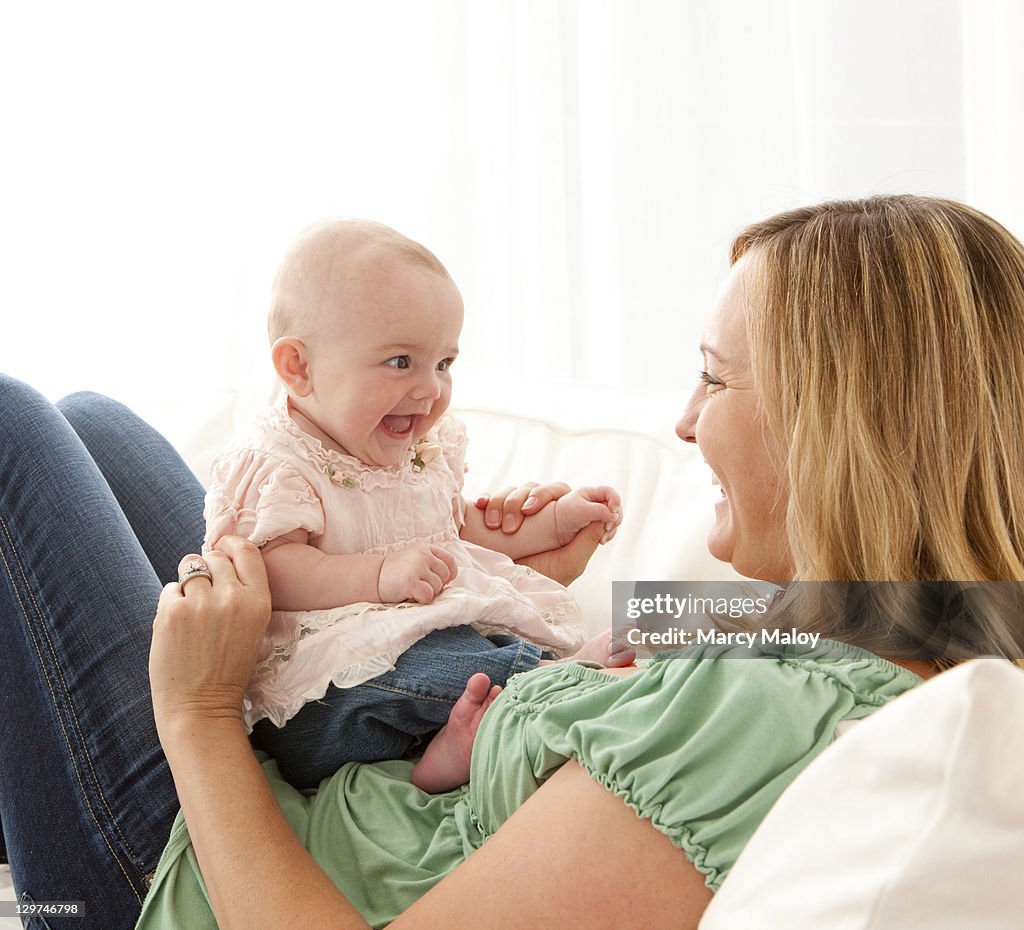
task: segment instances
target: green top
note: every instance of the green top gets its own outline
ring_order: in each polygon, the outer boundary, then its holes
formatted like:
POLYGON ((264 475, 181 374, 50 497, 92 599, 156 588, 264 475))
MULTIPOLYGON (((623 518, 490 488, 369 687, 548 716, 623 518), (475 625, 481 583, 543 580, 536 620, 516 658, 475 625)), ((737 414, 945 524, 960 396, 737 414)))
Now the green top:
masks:
MULTIPOLYGON (((834 739, 837 723, 865 716, 922 681, 910 671, 854 647, 823 640, 816 648, 784 646, 700 646, 660 656, 637 674, 619 677, 582 664, 550 665, 514 677, 485 716, 476 739, 469 785, 441 795, 427 796, 408 782, 412 764, 404 761, 347 764, 311 794, 302 794, 283 781, 272 759, 262 763, 278 801, 300 840, 372 926, 385 926, 477 848, 567 759, 576 759, 596 779, 672 840, 705 876, 707 885, 716 891, 763 817, 800 771, 834 739)), ((186 828, 179 812, 136 929, 216 927, 186 828)))

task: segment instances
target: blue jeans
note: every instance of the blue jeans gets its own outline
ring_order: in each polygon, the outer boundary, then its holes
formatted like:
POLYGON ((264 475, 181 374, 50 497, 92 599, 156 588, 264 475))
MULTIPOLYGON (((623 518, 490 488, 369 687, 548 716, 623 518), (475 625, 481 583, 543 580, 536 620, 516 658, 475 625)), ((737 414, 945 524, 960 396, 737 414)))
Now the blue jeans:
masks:
MULTIPOLYGON (((176 578, 179 557, 201 546, 203 487, 165 439, 123 406, 96 394, 77 394, 54 406, 25 384, 0 374, 0 693, 0 815, 15 886, 22 901, 84 901, 84 917, 33 917, 27 927, 117 930, 133 926, 179 805, 156 733, 149 692, 148 659, 152 620, 162 583, 176 578)), ((439 729, 470 674, 484 670, 497 682, 538 663, 538 648, 510 637, 491 642, 466 627, 427 636, 398 660, 395 671, 306 707, 287 727, 270 734, 300 780, 314 784, 338 754, 365 759, 401 755, 416 738, 439 729), (341 733, 355 720, 366 743, 341 747, 341 733)))
POLYGON ((15 886, 22 900, 84 900, 85 917, 34 919, 30 927, 131 928, 179 805, 154 727, 148 683, 148 653, 152 620, 162 582, 175 579, 178 558, 199 546, 203 537, 201 485, 166 441, 124 407, 96 395, 74 395, 56 408, 23 383, 0 375, 0 687, 0 815, 15 886))
POLYGON ((395 661, 395 669, 356 687, 343 689, 332 686, 321 700, 307 704, 282 729, 265 719, 255 724, 252 743, 276 759, 282 775, 297 788, 313 788, 348 762, 399 758, 417 749, 446 723, 451 707, 464 690, 467 679, 476 672, 486 672, 494 684, 504 685, 511 675, 536 667, 542 653, 538 646, 509 636, 487 638, 466 625, 434 631, 413 645, 395 661))

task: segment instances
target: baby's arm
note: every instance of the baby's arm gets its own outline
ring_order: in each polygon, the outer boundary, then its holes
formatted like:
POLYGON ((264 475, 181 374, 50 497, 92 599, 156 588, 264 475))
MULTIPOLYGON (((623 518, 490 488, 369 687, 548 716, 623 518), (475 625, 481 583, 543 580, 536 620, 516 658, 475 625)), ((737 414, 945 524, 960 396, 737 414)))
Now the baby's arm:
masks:
POLYGON ((487 525, 483 511, 473 506, 464 506, 462 539, 502 552, 514 560, 565 546, 572 541, 583 528, 595 522, 610 524, 613 529, 622 521, 621 500, 616 490, 606 486, 579 488, 549 503, 537 512, 526 516, 518 530, 511 534, 487 525))
POLYGON ((392 603, 411 600, 421 603, 430 603, 455 576, 458 568, 451 554, 439 546, 417 543, 388 554, 328 554, 308 544, 308 532, 297 530, 264 544, 262 551, 275 610, 305 610, 326 609, 357 602, 392 603))

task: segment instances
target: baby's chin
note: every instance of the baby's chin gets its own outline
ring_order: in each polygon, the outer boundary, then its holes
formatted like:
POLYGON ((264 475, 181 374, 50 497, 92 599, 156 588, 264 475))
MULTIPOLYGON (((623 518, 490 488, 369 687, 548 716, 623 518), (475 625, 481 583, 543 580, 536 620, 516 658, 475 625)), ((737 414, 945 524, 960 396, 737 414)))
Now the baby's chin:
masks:
POLYGON ((381 437, 373 436, 355 456, 365 464, 382 468, 392 468, 411 460, 413 456, 413 442, 410 438, 403 441, 396 441, 388 437, 382 441, 381 437))
POLYGON ((381 468, 393 468, 403 464, 412 459, 412 451, 407 448, 401 452, 396 454, 380 452, 376 452, 359 458, 366 464, 381 468))

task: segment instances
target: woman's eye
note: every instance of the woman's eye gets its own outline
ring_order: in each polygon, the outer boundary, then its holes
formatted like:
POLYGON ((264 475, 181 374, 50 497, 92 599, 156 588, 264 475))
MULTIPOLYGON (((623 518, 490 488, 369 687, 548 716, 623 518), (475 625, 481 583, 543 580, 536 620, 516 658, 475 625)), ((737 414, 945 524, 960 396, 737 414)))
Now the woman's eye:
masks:
POLYGON ((397 369, 408 369, 410 366, 410 357, 407 355, 402 355, 387 360, 386 364, 397 369))
POLYGON ((724 383, 712 375, 705 369, 701 369, 698 373, 699 380, 704 384, 708 386, 723 386, 724 383))

